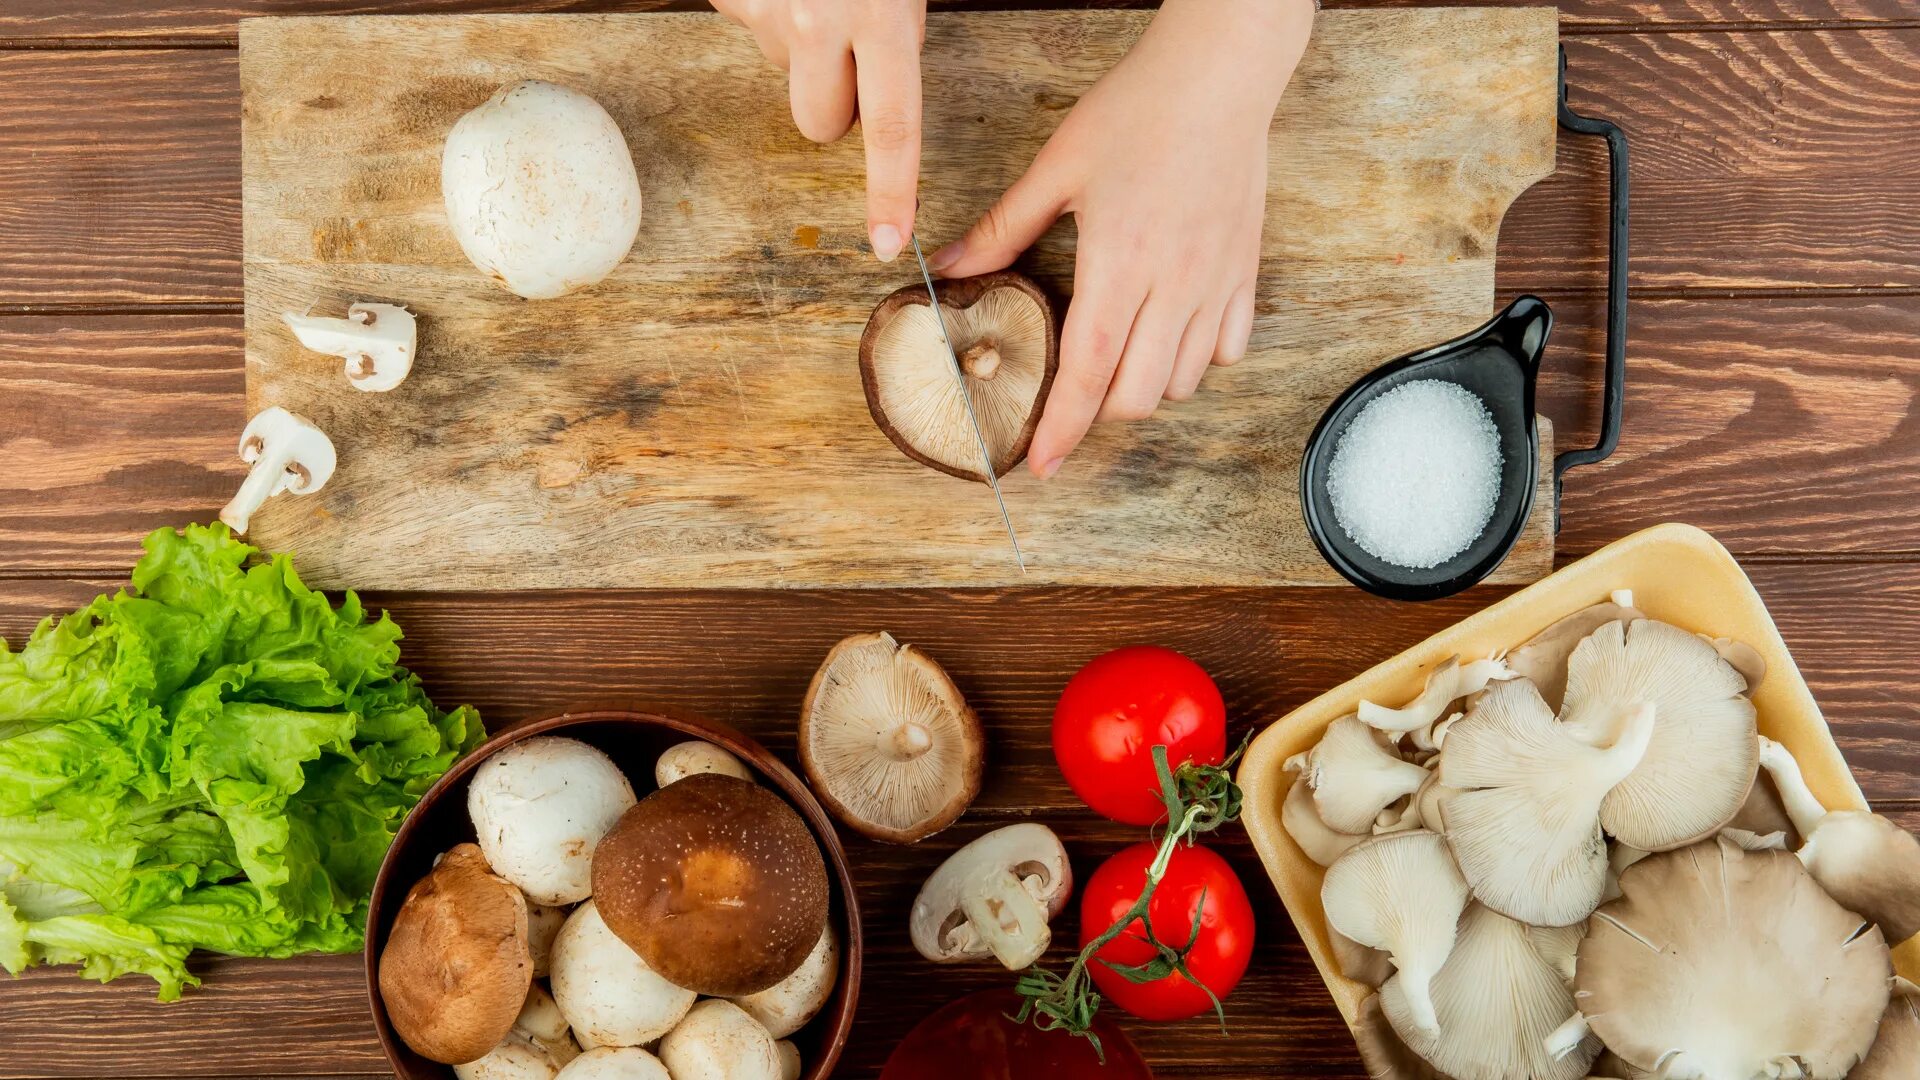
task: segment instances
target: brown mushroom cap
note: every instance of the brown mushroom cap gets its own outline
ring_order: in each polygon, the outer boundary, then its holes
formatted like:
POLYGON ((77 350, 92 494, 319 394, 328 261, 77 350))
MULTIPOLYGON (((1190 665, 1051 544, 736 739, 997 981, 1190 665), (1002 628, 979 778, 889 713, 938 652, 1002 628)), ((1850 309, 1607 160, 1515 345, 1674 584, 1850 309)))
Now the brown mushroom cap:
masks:
POLYGON ((777 795, 751 781, 710 773, 690 776, 648 795, 624 815, 593 852, 593 900, 610 929, 653 970, 673 984, 706 996, 739 996, 767 989, 798 968, 819 939, 828 917, 829 885, 821 850, 800 816, 777 795))
POLYGON ((527 998, 532 978, 527 906, 521 890, 490 871, 478 846, 468 842, 448 851, 431 871, 408 891, 379 958, 378 989, 394 1030, 409 1047, 426 1058, 446 1064, 461 1064, 482 1058, 507 1036, 527 998))
POLYGON ((936 317, 923 284, 901 288, 881 301, 870 317, 860 343, 862 381, 874 422, 901 451, 920 463, 962 479, 984 482, 980 450, 941 332, 941 320, 966 377, 967 390, 997 476, 1005 474, 1025 458, 1058 363, 1058 334, 1050 301, 1034 282, 1010 270, 944 283, 939 290, 941 312, 936 317))

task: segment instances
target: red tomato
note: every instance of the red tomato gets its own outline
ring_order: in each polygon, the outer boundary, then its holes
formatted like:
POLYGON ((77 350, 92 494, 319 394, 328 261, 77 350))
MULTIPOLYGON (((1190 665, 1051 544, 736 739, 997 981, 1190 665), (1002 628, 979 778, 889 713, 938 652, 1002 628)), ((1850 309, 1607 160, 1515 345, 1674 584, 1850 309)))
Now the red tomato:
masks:
MULTIPOLYGON (((1254 918, 1248 895, 1226 860, 1207 848, 1180 846, 1174 850, 1165 875, 1149 901, 1147 918, 1156 939, 1178 949, 1187 943, 1204 892, 1204 907, 1196 942, 1187 956, 1187 966, 1198 981, 1224 1001, 1247 969, 1254 942, 1254 918)), ((1132 983, 1100 960, 1136 967, 1156 957, 1137 922, 1098 952, 1088 970, 1102 995, 1132 1015, 1149 1020, 1179 1020, 1212 1010, 1212 1004, 1204 990, 1177 973, 1149 983, 1132 983)), ((1119 851, 1098 868, 1084 887, 1081 902, 1081 945, 1082 949, 1126 914, 1140 894, 1157 848, 1153 843, 1141 843, 1119 851)))
POLYGON ((1166 816, 1150 752, 1155 745, 1167 745, 1169 766, 1176 768, 1186 761, 1218 765, 1226 753, 1225 707, 1218 688, 1200 666, 1176 651, 1152 646, 1134 646, 1111 651, 1091 661, 1068 682, 1055 709, 1051 742, 1060 769, 1077 796, 1100 815, 1125 824, 1149 825, 1166 816))

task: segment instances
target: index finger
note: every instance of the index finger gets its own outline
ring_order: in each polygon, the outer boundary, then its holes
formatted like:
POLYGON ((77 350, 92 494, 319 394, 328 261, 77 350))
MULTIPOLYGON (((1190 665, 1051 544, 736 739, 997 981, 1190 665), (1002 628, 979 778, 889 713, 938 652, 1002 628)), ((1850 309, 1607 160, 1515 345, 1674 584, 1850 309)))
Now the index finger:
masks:
POLYGON ((1042 479, 1050 478, 1086 434, 1098 414, 1119 365, 1129 334, 1146 298, 1145 283, 1105 277, 1090 269, 1084 246, 1076 265, 1076 283, 1061 333, 1059 366, 1030 446, 1029 469, 1042 479))
POLYGON ((867 167, 867 225, 874 252, 882 262, 893 260, 913 232, 921 141, 922 93, 917 29, 910 19, 889 20, 864 32, 854 43, 859 110, 867 167))

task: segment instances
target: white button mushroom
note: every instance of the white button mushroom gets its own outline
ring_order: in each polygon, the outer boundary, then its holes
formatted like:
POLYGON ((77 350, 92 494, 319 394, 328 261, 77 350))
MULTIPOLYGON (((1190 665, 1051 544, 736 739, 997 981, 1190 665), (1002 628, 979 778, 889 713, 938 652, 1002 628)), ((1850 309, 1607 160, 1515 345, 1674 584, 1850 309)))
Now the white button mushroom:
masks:
POLYGON ((410 372, 417 346, 416 317, 403 307, 381 303, 353 303, 345 319, 283 313, 283 318, 305 349, 345 359, 346 376, 356 389, 369 392, 386 392, 398 386, 410 372))
POLYGON ((792 1041, 783 1039, 775 1043, 781 1066, 781 1080, 800 1080, 803 1070, 803 1060, 797 1046, 792 1041))
POLYGON ((774 986, 756 993, 730 999, 764 1026, 775 1039, 783 1039, 797 1031, 824 1007, 836 984, 840 966, 840 950, 837 932, 830 920, 815 946, 798 968, 774 986))
POLYGON ((520 887, 532 902, 549 905, 579 902, 591 894, 591 858, 596 843, 637 800, 627 777, 606 755, 582 742, 564 737, 541 736, 514 743, 488 758, 475 773, 468 792, 468 808, 481 846, 493 871, 520 887))
POLYGON ((518 1031, 511 1033, 482 1058, 453 1066, 453 1072, 457 1080, 555 1080, 558 1066, 549 1053, 518 1031))
POLYGON ((783 1080, 781 1058, 772 1036, 748 1014, 727 1000, 709 999, 700 1001, 661 1042, 658 1054, 674 1080, 783 1080))
POLYGON ((525 1002, 513 1025, 513 1031, 531 1040, 548 1054, 557 1066, 564 1066, 581 1052, 570 1035, 569 1025, 548 990, 537 981, 530 988, 525 1002))
POLYGON ((271 496, 284 492, 302 496, 318 491, 331 478, 336 466, 336 451, 328 436, 310 421, 275 405, 256 414, 246 426, 239 442, 238 456, 251 466, 248 476, 231 501, 220 511, 220 518, 236 533, 247 533, 252 514, 271 496))
POLYGON ((639 1047, 602 1047, 582 1054, 564 1067, 554 1080, 671 1080, 669 1071, 654 1055, 639 1047))
POLYGON ((632 157, 618 125, 599 103, 574 89, 530 79, 506 85, 454 125, 443 149, 441 185, 449 222, 466 255, 474 265, 513 292, 530 300, 557 297, 603 280, 625 258, 639 231, 642 196, 632 157))
POLYGON ((986 833, 955 852, 927 879, 915 899, 910 918, 910 939, 923 957, 939 963, 961 962, 993 956, 1010 970, 1020 970, 1035 962, 1051 942, 1049 923, 1064 908, 1072 887, 1071 867, 1060 839, 1043 824, 1024 822, 986 833))
POLYGON ((567 908, 540 904, 528 900, 528 935, 534 978, 545 978, 550 972, 550 962, 552 943, 567 918, 567 908))
POLYGON ((736 757, 727 751, 704 740, 694 739, 675 744, 660 754, 655 763, 654 776, 657 786, 663 787, 697 773, 717 773, 750 781, 755 779, 748 768, 736 757))
POLYGON ((655 972, 609 929, 591 900, 574 911, 554 942, 551 988, 556 1003, 583 1046, 602 1047, 635 1046, 653 1041, 672 1029, 693 1005, 696 995, 667 981, 655 972))

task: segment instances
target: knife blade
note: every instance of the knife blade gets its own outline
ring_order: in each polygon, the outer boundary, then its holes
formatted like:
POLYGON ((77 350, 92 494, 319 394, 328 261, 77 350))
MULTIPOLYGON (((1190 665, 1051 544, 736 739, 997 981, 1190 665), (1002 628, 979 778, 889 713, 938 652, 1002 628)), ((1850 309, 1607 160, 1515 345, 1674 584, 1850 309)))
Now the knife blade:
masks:
POLYGON ((940 330, 943 344, 982 457, 984 474, 989 482, 1018 565, 1023 575, 1028 570, 999 484, 996 470, 969 393, 965 376, 952 343, 929 269, 916 233, 909 238, 940 330))

